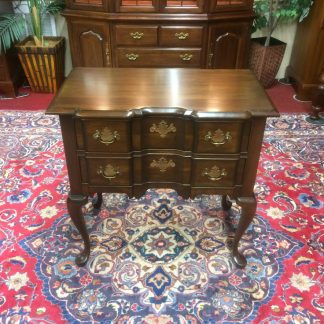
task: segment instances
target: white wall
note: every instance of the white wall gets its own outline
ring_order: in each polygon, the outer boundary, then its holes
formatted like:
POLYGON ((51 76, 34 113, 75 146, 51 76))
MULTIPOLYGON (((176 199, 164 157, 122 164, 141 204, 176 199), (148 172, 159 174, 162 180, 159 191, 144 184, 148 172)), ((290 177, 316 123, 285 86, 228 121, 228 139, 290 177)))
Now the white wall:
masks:
POLYGON ((66 43, 65 62, 65 76, 66 76, 71 72, 72 68, 72 64, 70 48, 69 40, 68 35, 68 31, 66 22, 65 18, 59 15, 57 15, 56 18, 56 25, 57 35, 65 37, 66 43))

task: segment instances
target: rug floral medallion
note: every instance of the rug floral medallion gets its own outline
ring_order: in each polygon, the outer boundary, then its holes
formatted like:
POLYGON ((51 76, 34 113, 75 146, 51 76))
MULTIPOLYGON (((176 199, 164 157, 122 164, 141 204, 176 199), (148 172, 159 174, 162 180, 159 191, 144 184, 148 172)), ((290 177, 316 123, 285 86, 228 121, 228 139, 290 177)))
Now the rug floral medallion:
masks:
POLYGON ((203 196, 185 200, 174 191, 167 189, 150 189, 141 199, 134 199, 123 194, 104 194, 104 202, 100 211, 93 209, 90 198, 84 210, 92 246, 90 259, 85 267, 78 268, 73 261, 82 248, 81 237, 68 216, 65 202, 68 190, 68 181, 58 119, 39 112, 0 112, 0 171, 3 179, 0 186, 0 322, 7 323, 254 323, 320 323, 324 313, 323 269, 324 258, 323 171, 322 167, 324 142, 321 128, 307 124, 303 115, 287 115, 268 121, 255 189, 258 201, 257 214, 241 241, 240 249, 248 259, 246 269, 238 269, 231 260, 230 249, 241 210, 235 203, 229 213, 222 210, 219 196, 203 196))

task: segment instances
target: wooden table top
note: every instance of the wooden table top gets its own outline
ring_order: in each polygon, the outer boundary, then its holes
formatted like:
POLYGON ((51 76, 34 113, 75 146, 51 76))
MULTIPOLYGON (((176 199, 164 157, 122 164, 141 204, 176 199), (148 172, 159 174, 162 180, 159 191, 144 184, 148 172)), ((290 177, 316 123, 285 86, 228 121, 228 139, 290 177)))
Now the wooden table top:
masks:
POLYGON ((135 109, 144 108, 151 108, 161 110, 168 108, 183 108, 203 117, 215 114, 227 116, 234 114, 249 116, 279 116, 278 112, 273 106, 264 90, 250 70, 187 69, 170 68, 166 69, 149 68, 75 68, 70 74, 48 108, 47 113, 64 115, 100 112, 105 113, 120 112, 124 114, 135 109))

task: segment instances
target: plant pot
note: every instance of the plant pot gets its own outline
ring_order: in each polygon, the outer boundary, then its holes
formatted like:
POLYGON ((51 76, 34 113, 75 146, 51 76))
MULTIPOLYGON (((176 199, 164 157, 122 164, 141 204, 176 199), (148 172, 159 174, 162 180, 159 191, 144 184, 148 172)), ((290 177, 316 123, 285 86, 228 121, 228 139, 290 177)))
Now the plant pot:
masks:
POLYGON ((275 81, 276 76, 280 67, 286 48, 286 43, 283 42, 274 38, 271 38, 269 46, 264 46, 265 40, 265 36, 260 38, 255 38, 251 40, 251 44, 249 60, 249 67, 255 74, 257 78, 264 87, 264 88, 268 88, 272 86, 275 81))
POLYGON ((16 45, 18 51, 18 55, 23 68, 32 91, 37 92, 41 92, 56 93, 64 80, 64 69, 65 47, 65 39, 62 37, 44 37, 44 43, 49 46, 36 46, 31 35, 16 45))

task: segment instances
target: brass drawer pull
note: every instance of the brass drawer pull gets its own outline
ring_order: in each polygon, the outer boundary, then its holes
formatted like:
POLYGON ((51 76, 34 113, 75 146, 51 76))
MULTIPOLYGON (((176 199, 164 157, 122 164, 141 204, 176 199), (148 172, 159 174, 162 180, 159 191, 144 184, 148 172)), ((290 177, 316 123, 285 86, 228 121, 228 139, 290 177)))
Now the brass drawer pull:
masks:
POLYGON ((132 32, 128 34, 134 39, 141 39, 144 35, 144 33, 142 32, 132 32))
POLYGON ((116 131, 112 131, 108 128, 106 127, 101 130, 103 131, 96 130, 94 134, 93 133, 93 138, 104 144, 109 145, 120 139, 120 136, 118 132, 116 131))
POLYGON ((118 168, 114 168, 111 164, 107 164, 104 169, 101 165, 97 170, 97 174, 101 175, 105 178, 109 180, 111 180, 117 177, 120 173, 118 168))
POLYGON ((191 54, 186 54, 188 53, 184 54, 181 54, 180 57, 183 61, 190 61, 192 59, 193 55, 191 54))
POLYGON ((153 168, 159 168, 159 171, 162 172, 166 172, 167 169, 172 167, 173 168, 175 167, 175 163, 171 160, 167 161, 164 157, 161 157, 158 161, 154 160, 150 163, 150 167, 153 168))
POLYGON ((202 174, 203 176, 207 176, 211 181, 218 181, 222 179, 223 177, 227 176, 227 173, 225 169, 221 169, 215 165, 210 169, 210 171, 206 168, 202 174))
POLYGON ((188 38, 189 38, 190 34, 189 36, 189 33, 185 32, 187 33, 183 32, 178 32, 180 33, 175 33, 175 37, 176 37, 180 40, 184 40, 188 38))
POLYGON ((212 144, 217 146, 227 144, 225 143, 229 141, 232 139, 232 135, 228 132, 224 133, 222 130, 218 129, 212 134, 211 130, 210 132, 209 130, 207 134, 205 137, 205 141, 210 141, 211 143, 212 144))
POLYGON ((155 132, 159 133, 161 138, 165 138, 168 133, 171 132, 176 132, 176 128, 172 122, 168 127, 168 125, 163 119, 158 125, 158 127, 155 123, 150 127, 150 131, 151 133, 155 132))
POLYGON ((124 55, 126 56, 128 60, 133 61, 134 61, 140 56, 137 54, 132 53, 124 55))

